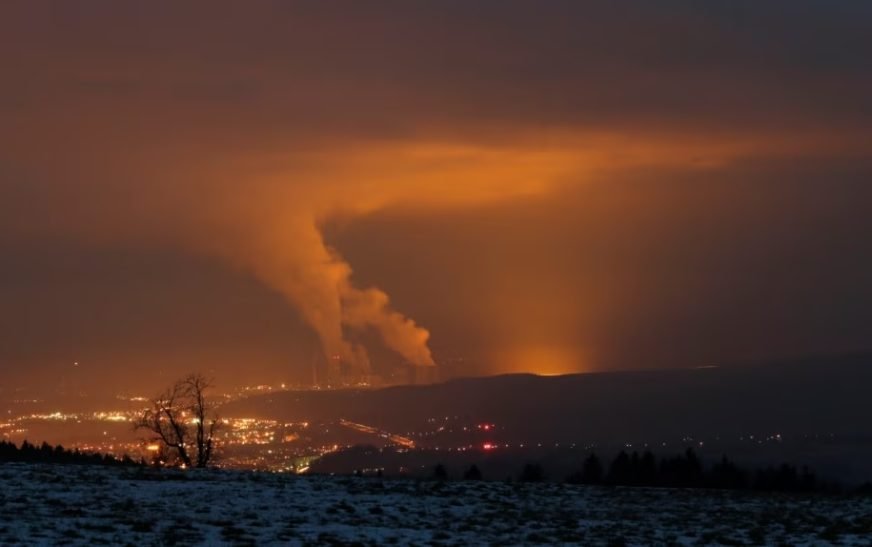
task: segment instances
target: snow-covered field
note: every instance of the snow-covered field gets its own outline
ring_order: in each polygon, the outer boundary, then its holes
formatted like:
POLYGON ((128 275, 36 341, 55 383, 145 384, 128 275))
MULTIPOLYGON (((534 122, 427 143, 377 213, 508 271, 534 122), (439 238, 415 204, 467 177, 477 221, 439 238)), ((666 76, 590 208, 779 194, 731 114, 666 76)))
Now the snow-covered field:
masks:
POLYGON ((238 472, 156 472, 149 470, 47 465, 0 464, 0 544, 127 544, 131 545, 208 544, 455 544, 497 544, 574 543, 587 545, 714 544, 764 544, 807 545, 832 544, 872 545, 872 499, 808 497, 651 489, 613 489, 558 485, 460 482, 445 483, 346 477, 311 477, 238 472))

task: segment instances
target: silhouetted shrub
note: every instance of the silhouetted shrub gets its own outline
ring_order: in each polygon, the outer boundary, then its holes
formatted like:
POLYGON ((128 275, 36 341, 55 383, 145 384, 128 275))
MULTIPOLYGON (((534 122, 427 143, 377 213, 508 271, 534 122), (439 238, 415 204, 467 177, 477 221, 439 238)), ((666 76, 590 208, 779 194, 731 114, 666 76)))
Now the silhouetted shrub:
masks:
POLYGON ((433 478, 437 480, 443 481, 448 478, 447 471, 444 465, 440 463, 436 465, 433 471, 433 478))
POLYGON ((802 472, 797 472, 795 467, 787 463, 783 463, 778 467, 771 467, 759 470, 755 476, 753 486, 754 490, 773 491, 802 492, 810 492, 816 490, 817 482, 813 473, 811 473, 807 467, 803 467, 802 472))
POLYGON ((748 484, 747 474, 739 468, 724 455, 720 462, 716 463, 711 470, 708 477, 707 486, 711 488, 728 489, 742 489, 747 488, 748 484))
POLYGON ((632 470, 630 457, 625 451, 621 451, 611 463, 607 477, 606 482, 613 485, 627 485, 631 484, 632 474, 632 470))
POLYGON ((593 452, 584 460, 581 471, 573 474, 566 481, 573 484, 580 484, 595 485, 602 484, 604 476, 604 472, 602 464, 599 458, 593 452))
POLYGON ((476 464, 472 464, 470 468, 465 471, 463 476, 465 480, 482 480, 482 474, 480 470, 476 464))
POLYGON ((541 482, 545 478, 543 469, 538 463, 527 463, 523 468, 519 477, 519 481, 524 482, 541 482))
POLYGON ((854 490, 855 494, 862 496, 872 497, 872 482, 866 481, 854 490))
POLYGON ((660 483, 667 486, 682 487, 698 487, 703 485, 703 472, 702 465, 692 448, 688 448, 683 456, 682 455, 662 460, 660 467, 660 483))

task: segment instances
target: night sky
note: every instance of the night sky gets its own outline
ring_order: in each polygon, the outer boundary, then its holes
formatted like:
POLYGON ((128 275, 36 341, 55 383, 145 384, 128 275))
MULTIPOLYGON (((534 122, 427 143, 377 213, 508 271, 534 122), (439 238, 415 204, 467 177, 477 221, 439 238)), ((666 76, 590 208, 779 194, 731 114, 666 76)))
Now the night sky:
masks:
POLYGON ((55 2, 6 0, 0 4, 0 367, 5 385, 48 383, 72 374, 94 387, 154 386, 189 370, 207 370, 222 385, 309 380, 313 360, 324 355, 379 374, 437 364, 445 377, 527 371, 543 373, 706 365, 872 350, 872 2, 860 0, 518 2, 203 2, 55 2))

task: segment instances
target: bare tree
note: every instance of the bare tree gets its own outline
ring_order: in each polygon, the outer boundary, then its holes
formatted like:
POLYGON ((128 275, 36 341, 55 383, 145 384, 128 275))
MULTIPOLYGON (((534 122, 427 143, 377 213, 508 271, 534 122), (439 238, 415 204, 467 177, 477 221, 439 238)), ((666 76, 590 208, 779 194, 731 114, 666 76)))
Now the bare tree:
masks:
POLYGON ((212 385, 202 374, 192 374, 176 383, 160 395, 151 401, 151 407, 145 410, 135 424, 136 430, 145 430, 153 434, 149 441, 158 443, 167 453, 173 456, 186 467, 206 468, 214 456, 214 437, 220 422, 214 408, 205 397, 205 391, 212 385))

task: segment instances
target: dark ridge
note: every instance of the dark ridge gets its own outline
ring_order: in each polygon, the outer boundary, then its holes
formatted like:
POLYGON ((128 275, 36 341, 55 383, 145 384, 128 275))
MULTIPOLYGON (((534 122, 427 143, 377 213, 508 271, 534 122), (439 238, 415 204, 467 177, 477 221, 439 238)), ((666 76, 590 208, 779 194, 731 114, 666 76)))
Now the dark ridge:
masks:
POLYGON ((376 390, 351 390, 273 393, 230 403, 222 411, 226 414, 289 420, 331 421, 342 418, 359 421, 400 432, 418 427, 429 418, 444 416, 469 416, 497 423, 521 438, 539 438, 563 441, 593 439, 604 442, 707 434, 733 436, 764 432, 797 435, 810 434, 872 436, 872 398, 868 398, 868 386, 872 385, 872 358, 866 355, 832 358, 818 358, 762 364, 708 368, 610 372, 543 377, 527 374, 458 379, 428 386, 399 386, 376 390))

